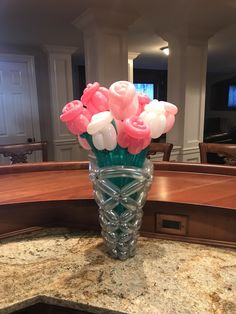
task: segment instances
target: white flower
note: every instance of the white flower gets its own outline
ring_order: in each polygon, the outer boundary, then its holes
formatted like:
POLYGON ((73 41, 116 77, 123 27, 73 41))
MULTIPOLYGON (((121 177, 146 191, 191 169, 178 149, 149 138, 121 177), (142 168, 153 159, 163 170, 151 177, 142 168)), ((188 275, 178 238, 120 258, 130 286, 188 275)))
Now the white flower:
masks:
POLYGON ((105 112, 101 112, 96 114, 92 116, 91 122, 89 123, 87 128, 87 132, 92 135, 92 138, 94 146, 99 150, 101 150, 106 149, 110 151, 114 149, 117 145, 117 136, 116 131, 114 127, 111 123, 111 122, 113 118, 110 112, 106 111, 105 112))
POLYGON ((149 104, 145 105, 144 110, 140 115, 140 116, 143 120, 149 127, 151 132, 151 137, 155 139, 156 138, 160 137, 164 130, 166 126, 165 108, 164 107, 163 102, 159 102, 156 100, 152 100, 149 104))

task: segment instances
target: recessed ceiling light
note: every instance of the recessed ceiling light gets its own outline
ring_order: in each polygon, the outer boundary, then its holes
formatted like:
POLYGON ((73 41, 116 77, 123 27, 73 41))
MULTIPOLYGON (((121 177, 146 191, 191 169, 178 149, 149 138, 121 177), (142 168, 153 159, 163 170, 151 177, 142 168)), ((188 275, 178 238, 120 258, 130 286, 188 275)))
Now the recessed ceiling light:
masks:
POLYGON ((159 49, 162 51, 164 51, 162 52, 168 56, 169 54, 169 48, 170 47, 166 46, 159 49))

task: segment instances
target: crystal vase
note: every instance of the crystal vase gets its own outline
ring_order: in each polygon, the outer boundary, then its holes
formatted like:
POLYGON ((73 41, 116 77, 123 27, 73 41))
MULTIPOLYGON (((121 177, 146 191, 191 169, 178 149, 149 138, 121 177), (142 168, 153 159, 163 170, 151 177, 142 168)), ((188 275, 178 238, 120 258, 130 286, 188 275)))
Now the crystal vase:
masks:
POLYGON ((143 213, 142 209, 145 203, 147 197, 147 193, 151 184, 153 176, 153 167, 151 161, 146 159, 142 168, 140 168, 133 166, 110 166, 99 168, 97 165, 95 156, 90 156, 90 178, 93 184, 94 196, 99 208, 99 219, 102 231, 101 232, 108 254, 115 258, 124 260, 135 255, 137 241, 142 220, 143 213))

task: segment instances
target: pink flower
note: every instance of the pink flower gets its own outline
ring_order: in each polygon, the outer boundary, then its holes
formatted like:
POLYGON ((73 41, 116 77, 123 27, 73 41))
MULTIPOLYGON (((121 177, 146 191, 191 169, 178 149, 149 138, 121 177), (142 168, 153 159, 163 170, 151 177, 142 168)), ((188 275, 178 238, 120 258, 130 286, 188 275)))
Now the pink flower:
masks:
POLYGON ((78 100, 73 100, 73 101, 69 103, 64 106, 60 118, 62 122, 65 122, 70 132, 75 135, 80 134, 81 134, 87 131, 87 126, 91 119, 91 113, 85 108, 84 108, 82 103, 78 100))
POLYGON ((90 121, 92 116, 90 112, 86 108, 82 108, 82 110, 74 119, 67 122, 66 124, 70 132, 75 135, 85 133, 83 132, 87 132, 87 125, 88 125, 90 121))
POLYGON ((144 110, 145 105, 150 103, 151 101, 151 100, 145 93, 139 92, 137 93, 138 97, 139 107, 137 114, 136 112, 136 115, 140 115, 144 110))
POLYGON ((93 115, 99 112, 109 110, 108 101, 108 91, 109 90, 104 87, 100 87, 99 83, 96 82, 92 84, 88 84, 86 89, 85 89, 81 98, 82 104, 88 108, 88 109, 92 114, 93 115))
POLYGON ((174 104, 168 102, 164 102, 163 100, 162 104, 163 103, 165 110, 171 114, 176 115, 178 111, 177 105, 176 107, 174 104))
POLYGON ((135 88, 133 84, 127 81, 118 81, 111 85, 109 89, 109 102, 110 110, 114 118, 118 120, 125 120, 123 119, 128 118, 131 116, 135 115, 138 110, 138 105, 139 107, 137 95, 135 88))
POLYGON ((166 102, 161 102, 159 103, 163 103, 165 110, 166 122, 166 126, 163 132, 164 133, 166 133, 170 131, 174 125, 175 121, 175 115, 177 114, 178 110, 177 106, 174 105, 174 104, 166 102))
POLYGON ((91 150, 91 148, 89 144, 85 138, 82 138, 79 134, 78 136, 78 140, 82 148, 84 148, 86 150, 91 150))
POLYGON ((78 113, 79 115, 83 108, 83 107, 82 103, 78 100, 73 100, 65 105, 62 110, 62 114, 61 114, 60 118, 62 122, 67 122, 72 120, 77 117, 78 113))
POLYGON ((174 125, 175 121, 175 115, 172 114, 166 111, 165 115, 166 117, 166 126, 164 130, 163 129, 163 134, 166 133, 170 131, 174 125))
POLYGON ((128 152, 131 154, 137 154, 139 153, 150 144, 151 139, 150 134, 150 130, 149 128, 140 117, 136 116, 133 116, 133 117, 125 119, 123 124, 123 128, 120 128, 117 140, 119 145, 123 148, 128 148, 128 152))

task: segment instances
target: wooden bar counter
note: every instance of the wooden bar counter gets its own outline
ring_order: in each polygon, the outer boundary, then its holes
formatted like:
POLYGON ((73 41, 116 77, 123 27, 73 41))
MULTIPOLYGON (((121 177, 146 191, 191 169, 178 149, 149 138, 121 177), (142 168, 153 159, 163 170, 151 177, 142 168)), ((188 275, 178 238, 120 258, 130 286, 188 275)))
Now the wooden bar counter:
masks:
POLYGON ((0 167, 0 277, 0 314, 83 314, 87 313, 108 314, 185 314, 190 313, 213 314, 219 313, 232 314, 236 313, 236 251, 232 248, 236 246, 236 214, 235 210, 236 198, 236 168, 171 163, 156 163, 154 179, 144 210, 142 230, 143 237, 139 238, 136 256, 125 261, 114 260, 105 253, 102 239, 99 235, 98 210, 93 198, 92 187, 88 177, 88 163, 48 163, 8 166, 0 167), (185 243, 181 241, 203 243, 212 245, 185 243))
MULTIPOLYGON (((236 167, 217 166, 196 164, 157 162, 155 166, 154 180, 144 210, 143 224, 141 230, 143 235, 153 237, 199 243, 203 243, 231 247, 236 247, 236 167)), ((66 227, 78 230, 99 230, 97 206, 93 199, 92 187, 88 177, 88 162, 68 162, 60 163, 41 163, 16 165, 0 167, 0 237, 5 238, 22 233, 49 227, 66 227)))

